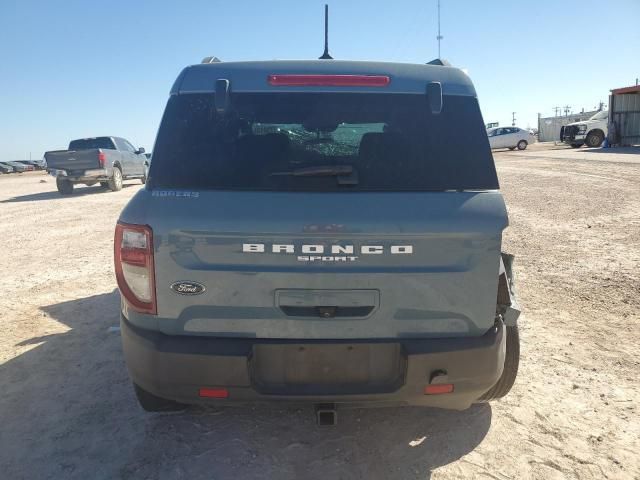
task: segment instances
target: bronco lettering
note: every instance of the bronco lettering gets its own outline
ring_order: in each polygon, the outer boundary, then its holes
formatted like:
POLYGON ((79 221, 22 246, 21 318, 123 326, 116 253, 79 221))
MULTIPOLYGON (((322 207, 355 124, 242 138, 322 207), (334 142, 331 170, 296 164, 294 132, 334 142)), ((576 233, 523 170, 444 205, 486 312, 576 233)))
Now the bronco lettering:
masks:
MULTIPOLYGON (((242 249, 243 253, 266 253, 268 250, 271 253, 276 253, 295 254, 297 249, 304 254, 315 254, 317 255, 326 253, 337 254, 353 254, 355 249, 355 245, 333 245, 327 246, 319 244, 304 244, 297 247, 292 244, 273 244, 269 249, 264 243, 252 244, 244 243, 242 249)), ((358 248, 361 255, 377 255, 387 253, 386 247, 378 245, 363 245, 358 248)), ((413 245, 393 245, 388 248, 388 253, 396 255, 399 254, 413 254, 413 245)), ((328 259, 333 257, 326 257, 303 257, 306 258, 328 259)), ((351 262, 358 257, 345 257, 352 259, 351 262)))

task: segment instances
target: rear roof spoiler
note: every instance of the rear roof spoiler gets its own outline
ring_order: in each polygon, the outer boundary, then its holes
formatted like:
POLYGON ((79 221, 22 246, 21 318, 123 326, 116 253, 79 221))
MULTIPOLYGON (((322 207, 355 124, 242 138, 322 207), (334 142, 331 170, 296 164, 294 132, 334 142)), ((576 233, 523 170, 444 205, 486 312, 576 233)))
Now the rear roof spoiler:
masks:
POLYGON ((391 82, 383 89, 373 86, 330 86, 322 87, 327 91, 345 92, 350 91, 377 93, 383 91, 387 93, 408 93, 425 94, 425 84, 432 82, 441 82, 443 95, 477 96, 470 79, 466 74, 457 68, 426 64, 411 64, 367 61, 321 60, 278 60, 272 61, 229 62, 212 61, 208 64, 198 64, 187 67, 180 74, 171 90, 171 94, 214 92, 216 81, 220 79, 228 79, 235 93, 246 92, 267 92, 276 89, 280 92, 304 90, 305 86, 274 86, 268 82, 272 76, 305 75, 337 76, 341 75, 364 76, 388 76, 391 82))

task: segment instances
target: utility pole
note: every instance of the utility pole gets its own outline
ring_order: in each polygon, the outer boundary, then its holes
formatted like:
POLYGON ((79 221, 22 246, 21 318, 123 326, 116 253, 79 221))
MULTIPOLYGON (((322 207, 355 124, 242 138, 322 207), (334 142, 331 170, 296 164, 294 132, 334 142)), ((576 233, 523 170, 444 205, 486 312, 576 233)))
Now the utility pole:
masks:
POLYGON ((556 106, 557 107, 553 107, 553 109, 555 113, 555 117, 559 116, 558 115, 558 112, 561 110, 560 107, 556 106))
POLYGON ((566 115, 567 117, 571 109, 571 107, 567 105, 564 108, 565 117, 566 115))
POLYGON ((516 112, 512 112, 512 126, 516 127, 515 126, 516 124, 516 120, 515 116, 516 112))
POLYGON ((441 56, 441 41, 443 38, 442 34, 441 36, 440 21, 440 0, 438 0, 437 4, 438 12, 438 34, 436 38, 437 38, 438 46, 438 57, 440 60, 441 56))
POLYGON ((538 120, 537 124, 538 130, 538 135, 540 135, 541 130, 542 132, 541 119, 542 118, 541 115, 543 114, 539 113, 538 114, 538 120))

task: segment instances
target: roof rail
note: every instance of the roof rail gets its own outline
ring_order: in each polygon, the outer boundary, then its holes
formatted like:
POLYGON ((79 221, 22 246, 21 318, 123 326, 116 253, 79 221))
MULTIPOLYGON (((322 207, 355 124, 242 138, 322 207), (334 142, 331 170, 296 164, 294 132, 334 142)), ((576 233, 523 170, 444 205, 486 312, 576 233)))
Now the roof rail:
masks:
POLYGON ((452 65, 446 60, 438 58, 437 58, 427 63, 428 65, 432 65, 445 66, 449 67, 452 65))
POLYGON ((201 63, 204 64, 218 63, 222 61, 218 58, 214 56, 207 56, 202 59, 201 63))

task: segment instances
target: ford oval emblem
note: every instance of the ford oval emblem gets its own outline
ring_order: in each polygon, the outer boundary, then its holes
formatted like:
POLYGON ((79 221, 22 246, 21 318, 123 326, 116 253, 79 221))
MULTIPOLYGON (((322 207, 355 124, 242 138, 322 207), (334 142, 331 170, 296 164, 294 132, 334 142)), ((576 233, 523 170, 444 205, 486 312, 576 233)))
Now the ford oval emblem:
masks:
POLYGON ((180 281, 172 284, 171 289, 177 293, 183 295, 199 295, 205 291, 205 286, 199 283, 191 281, 180 281))

